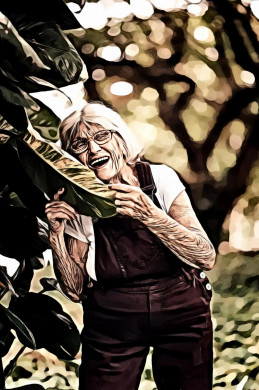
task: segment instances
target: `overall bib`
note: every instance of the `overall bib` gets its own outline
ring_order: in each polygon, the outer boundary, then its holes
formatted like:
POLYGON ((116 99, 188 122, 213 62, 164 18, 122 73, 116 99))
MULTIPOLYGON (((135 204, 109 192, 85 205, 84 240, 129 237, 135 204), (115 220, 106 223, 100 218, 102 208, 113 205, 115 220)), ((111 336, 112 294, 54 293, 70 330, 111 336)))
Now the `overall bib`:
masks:
MULTIPOLYGON (((158 390, 210 390, 212 386, 212 329, 210 315, 210 307, 211 291, 207 289, 209 281, 201 270, 188 266, 180 260, 151 232, 140 222, 130 217, 119 215, 111 218, 99 219, 94 225, 96 245, 96 266, 97 282, 93 281, 85 284, 84 292, 87 297, 83 302, 85 327, 82 332, 82 362, 79 376, 80 390, 137 390, 149 348, 153 347, 152 361, 154 377, 158 390)), ((156 190, 149 163, 139 162, 136 167, 141 189, 161 208, 155 196, 156 190)))

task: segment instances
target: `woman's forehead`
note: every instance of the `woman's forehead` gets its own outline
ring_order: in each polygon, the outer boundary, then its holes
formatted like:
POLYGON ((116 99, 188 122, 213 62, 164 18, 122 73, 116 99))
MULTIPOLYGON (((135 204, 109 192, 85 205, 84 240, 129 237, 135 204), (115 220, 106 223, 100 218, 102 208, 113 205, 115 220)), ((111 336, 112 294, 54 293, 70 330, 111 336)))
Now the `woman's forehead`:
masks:
POLYGON ((95 123, 87 123, 81 122, 79 126, 79 130, 77 135, 76 133, 76 137, 81 136, 91 136, 95 133, 101 130, 104 130, 103 126, 99 124, 95 123))

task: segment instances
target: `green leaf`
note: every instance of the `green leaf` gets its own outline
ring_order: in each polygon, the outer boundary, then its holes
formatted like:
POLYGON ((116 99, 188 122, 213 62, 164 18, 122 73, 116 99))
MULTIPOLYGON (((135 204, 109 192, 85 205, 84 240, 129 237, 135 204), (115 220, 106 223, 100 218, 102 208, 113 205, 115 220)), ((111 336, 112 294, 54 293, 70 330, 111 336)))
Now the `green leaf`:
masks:
POLYGON ((30 261, 33 269, 36 270, 44 268, 45 264, 44 266, 44 261, 43 254, 40 258, 40 256, 35 256, 30 258, 30 261))
MULTIPOLYGON (((33 334, 36 346, 37 349, 43 347, 49 350, 52 345, 57 343, 62 345, 64 339, 71 336, 76 339, 79 338, 79 333, 71 317, 64 312, 62 306, 53 298, 46 295, 33 293, 27 293, 24 297, 20 297, 12 301, 10 305, 11 310, 23 321, 33 334)), ((26 345, 23 335, 18 335, 19 340, 26 345)))
POLYGON ((12 328, 15 330, 18 336, 22 336, 23 340, 25 341, 24 345, 25 345, 32 349, 36 349, 36 344, 35 339, 31 331, 30 330, 20 318, 13 313, 10 309, 4 308, 5 311, 7 316, 11 323, 12 328))
POLYGON ((47 107, 42 104, 44 103, 38 102, 41 107, 41 108, 39 112, 37 112, 30 110, 27 111, 29 116, 30 121, 34 129, 36 129, 40 134, 40 135, 46 139, 49 139, 53 141, 57 141, 59 136, 59 133, 58 128, 60 123, 60 119, 47 107))
MULTIPOLYGON (((29 108, 32 110, 39 110, 39 106, 38 105, 26 92, 16 85, 10 81, 9 82, 4 84, 2 79, 1 81, 1 76, 0 74, 0 80, 1 82, 0 87, 0 100, 3 101, 10 103, 14 106, 29 108)), ((4 116, 4 112, 0 112, 3 114, 4 116)), ((16 132, 17 134, 17 130, 16 128, 16 132)))
POLYGON ((0 286, 3 285, 4 287, 5 288, 9 290, 13 295, 18 296, 14 289, 12 282, 10 278, 7 273, 6 269, 7 268, 0 265, 0 286))
POLYGON ((10 322, 7 317, 4 306, 3 307, 0 303, 0 358, 4 356, 9 350, 13 341, 14 337, 12 333, 11 332, 11 327, 10 322))
POLYGON ((25 169, 37 187, 46 193, 51 198, 60 188, 64 187, 66 191, 62 199, 76 209, 78 213, 96 217, 108 217, 116 214, 116 209, 113 198, 113 192, 105 185, 96 178, 94 172, 79 162, 56 145, 47 140, 44 140, 35 130, 31 129, 23 136, 23 141, 17 140, 17 146, 21 161, 25 169))
MULTIPOLYGON (((19 262, 21 259, 39 255, 48 248, 48 244, 43 241, 39 235, 39 227, 37 219, 33 213, 24 207, 14 207, 9 205, 8 202, 0 198, 0 212, 1 216, 0 233, 1 254, 5 256, 17 259, 19 262)), ((26 197, 27 192, 23 193, 26 197)))
POLYGON ((6 53, 6 56, 1 56, 1 62, 0 62, 2 69, 3 69, 14 77, 16 75, 20 78, 20 75, 28 76, 34 73, 38 74, 39 70, 48 69, 48 68, 41 60, 33 49, 19 34, 13 25, 7 17, 0 13, 0 19, 1 31, 4 31, 1 35, 1 47, 2 51, 6 53))
POLYGON ((15 338, 16 337, 12 334, 10 330, 9 330, 5 338, 3 344, 1 341, 0 344, 0 358, 6 355, 9 351, 15 338))
POLYGON ((44 292, 51 291, 59 291, 62 295, 68 299, 68 298, 64 293, 60 287, 58 283, 57 279, 53 278, 49 278, 45 277, 40 279, 40 283, 42 286, 44 290, 44 292))
MULTIPOLYGON (((75 325, 76 324, 71 324, 71 328, 69 333, 64 337, 62 339, 60 343, 57 343, 52 345, 47 348, 50 352, 54 354, 60 359, 70 360, 74 358, 78 352, 80 347, 80 335, 75 325)), ((71 320, 67 313, 62 314, 70 321, 71 320)))

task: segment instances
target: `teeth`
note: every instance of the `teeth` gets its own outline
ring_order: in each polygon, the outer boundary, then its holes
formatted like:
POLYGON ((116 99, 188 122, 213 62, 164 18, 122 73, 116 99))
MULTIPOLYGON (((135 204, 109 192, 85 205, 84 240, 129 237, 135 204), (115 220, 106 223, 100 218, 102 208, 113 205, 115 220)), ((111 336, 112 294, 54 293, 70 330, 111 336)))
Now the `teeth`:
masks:
POLYGON ((92 164, 90 165, 94 166, 101 161, 106 160, 109 158, 107 157, 102 157, 100 158, 96 159, 90 163, 92 164))

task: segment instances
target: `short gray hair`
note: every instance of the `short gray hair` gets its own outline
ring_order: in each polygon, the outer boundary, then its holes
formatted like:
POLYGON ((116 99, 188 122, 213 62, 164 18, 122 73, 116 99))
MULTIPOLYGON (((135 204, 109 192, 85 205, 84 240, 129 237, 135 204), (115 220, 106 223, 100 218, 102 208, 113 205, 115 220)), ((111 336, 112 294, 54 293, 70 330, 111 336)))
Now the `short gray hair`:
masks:
POLYGON ((80 110, 75 111, 61 122, 60 129, 60 136, 61 146, 64 150, 68 150, 78 132, 80 124, 83 123, 89 128, 93 124, 99 124, 105 129, 114 129, 118 133, 120 137, 117 137, 118 141, 122 141, 121 145, 124 151, 126 162, 130 165, 135 163, 139 159, 142 154, 143 149, 138 142, 136 138, 119 114, 99 101, 93 101, 85 104, 85 106, 80 110))

